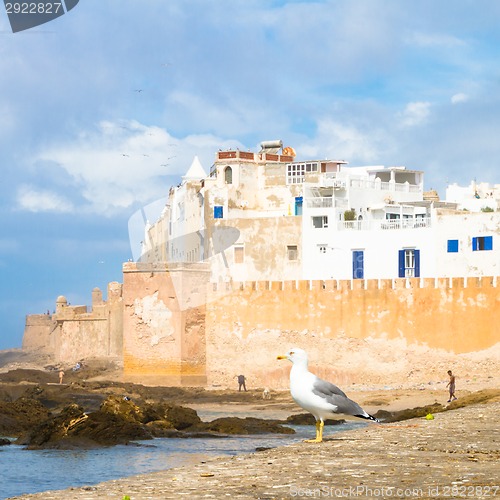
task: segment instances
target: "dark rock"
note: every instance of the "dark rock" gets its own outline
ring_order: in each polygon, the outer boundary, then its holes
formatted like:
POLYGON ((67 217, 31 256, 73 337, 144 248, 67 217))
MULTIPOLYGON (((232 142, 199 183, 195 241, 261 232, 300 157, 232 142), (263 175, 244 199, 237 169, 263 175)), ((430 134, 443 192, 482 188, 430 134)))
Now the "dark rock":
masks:
POLYGON ((100 412, 118 416, 127 422, 142 423, 145 421, 144 413, 141 408, 132 402, 129 398, 111 395, 107 397, 101 405, 100 408, 100 412))
POLYGON ((180 432, 175 429, 172 423, 165 420, 155 420, 145 423, 146 427, 151 433, 153 437, 173 437, 173 430, 177 433, 180 432))
MULTIPOLYGON (((316 421, 313 415, 309 413, 305 413, 303 414, 292 415, 286 418, 286 423, 292 425, 315 425, 316 421)), ((326 426, 327 425, 339 425, 345 423, 345 419, 329 419, 324 422, 326 426)))
POLYGON ((18 444, 26 444, 29 449, 50 448, 68 449, 85 447, 108 446, 119 444, 126 444, 132 440, 143 439, 151 439, 151 434, 143 425, 124 419, 119 415, 104 411, 100 411, 89 414, 84 413, 80 406, 72 404, 63 410, 60 414, 45 421, 18 439, 18 444))
POLYGON ((281 434, 295 434, 294 430, 290 428, 273 421, 250 417, 245 418, 231 417, 223 417, 207 423, 202 423, 195 426, 196 430, 203 430, 228 434, 238 434, 242 435, 255 434, 276 433, 281 434))
POLYGON ((12 442, 8 439, 4 438, 0 438, 0 446, 10 445, 11 443, 12 442))
POLYGON ((186 407, 162 403, 160 403, 153 405, 147 405, 143 410, 145 423, 163 421, 167 422, 174 428, 178 430, 184 430, 202 423, 200 418, 195 410, 186 407))
POLYGON ((51 413, 39 401, 32 399, 22 397, 13 402, 0 402, 0 434, 8 436, 19 436, 21 433, 30 429, 35 425, 48 418, 51 413))
POLYGON ((393 412, 388 412, 383 410, 379 410, 374 416, 383 422, 387 423, 401 421, 414 418, 421 417, 425 417, 429 413, 438 413, 446 410, 441 404, 435 403, 436 404, 421 407, 417 407, 393 412))

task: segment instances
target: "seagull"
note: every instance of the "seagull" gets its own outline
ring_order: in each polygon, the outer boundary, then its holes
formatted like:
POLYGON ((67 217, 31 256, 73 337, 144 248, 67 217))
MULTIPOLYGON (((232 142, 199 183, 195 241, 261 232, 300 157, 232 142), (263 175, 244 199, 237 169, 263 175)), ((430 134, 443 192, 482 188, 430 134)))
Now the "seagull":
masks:
POLYGON ((289 359, 293 364, 290 374, 290 390, 292 397, 297 404, 312 414, 316 420, 316 438, 312 440, 306 440, 306 442, 322 443, 323 435, 324 420, 330 418, 335 414, 344 414, 372 421, 379 422, 376 418, 366 412, 355 402, 348 398, 342 390, 330 382, 320 379, 308 370, 308 360, 307 353, 299 348, 293 348, 285 355, 280 355, 276 359, 289 359))

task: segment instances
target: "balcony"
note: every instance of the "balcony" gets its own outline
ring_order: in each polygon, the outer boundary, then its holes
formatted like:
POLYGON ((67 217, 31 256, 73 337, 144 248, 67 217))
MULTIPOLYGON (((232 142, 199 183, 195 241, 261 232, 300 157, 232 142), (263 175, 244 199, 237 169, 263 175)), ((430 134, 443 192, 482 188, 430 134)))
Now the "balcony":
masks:
POLYGON ((426 217, 422 218, 417 218, 390 219, 378 220, 374 219, 368 220, 344 221, 340 221, 336 224, 339 231, 348 230, 389 230, 408 229, 431 228, 431 217, 426 217))
POLYGON ((407 182, 403 183, 389 182, 383 182, 379 179, 363 177, 347 176, 344 174, 339 175, 336 171, 331 173, 324 173, 321 177, 321 184, 325 187, 332 187, 335 189, 344 189, 348 186, 355 189, 375 190, 408 193, 419 193, 423 192, 423 185, 410 184, 407 182))
POLYGON ((331 208, 334 206, 337 208, 342 208, 346 209, 348 206, 348 199, 329 197, 310 197, 304 199, 307 208, 331 208))

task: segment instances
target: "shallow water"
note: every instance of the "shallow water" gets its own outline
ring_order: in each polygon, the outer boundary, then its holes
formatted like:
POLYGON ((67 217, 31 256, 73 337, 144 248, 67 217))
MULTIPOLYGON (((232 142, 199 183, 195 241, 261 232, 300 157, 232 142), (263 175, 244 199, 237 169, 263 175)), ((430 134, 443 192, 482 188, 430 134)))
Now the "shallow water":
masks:
MULTIPOLYGON (((274 447, 281 446, 313 437, 315 432, 314 426, 292 426, 297 432, 293 435, 276 435, 244 436, 221 438, 179 438, 159 439, 137 442, 140 446, 132 445, 90 450, 27 450, 23 447, 14 445, 0 447, 0 500, 23 494, 91 485, 104 481, 172 468, 199 462, 209 457, 225 455, 229 456, 255 451, 256 447, 274 447)), ((350 422, 343 425, 325 427, 324 436, 351 429, 365 427, 365 423, 350 422)))

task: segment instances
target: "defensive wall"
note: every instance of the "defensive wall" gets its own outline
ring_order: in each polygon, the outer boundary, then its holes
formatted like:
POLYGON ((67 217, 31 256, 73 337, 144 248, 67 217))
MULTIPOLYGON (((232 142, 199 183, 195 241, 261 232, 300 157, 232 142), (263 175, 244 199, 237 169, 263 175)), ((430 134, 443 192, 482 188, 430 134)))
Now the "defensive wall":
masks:
POLYGON ((388 382, 393 371, 395 377, 418 369, 419 360, 423 364, 428 353, 455 354, 485 351, 500 342, 498 326, 500 319, 500 291, 496 277, 464 278, 322 281, 296 281, 219 284, 212 293, 207 310, 207 357, 210 367, 208 383, 226 385, 234 374, 240 371, 251 376, 259 386, 287 387, 289 363, 275 363, 276 355, 295 346, 306 349, 317 374, 347 383, 359 382, 367 379, 388 382))
POLYGON ((112 281, 108 286, 108 294, 107 301, 103 300, 102 292, 96 287, 92 292, 92 305, 89 311, 86 305, 70 305, 65 297, 60 295, 57 299, 55 310, 52 314, 32 315, 27 316, 22 346, 24 350, 36 351, 51 356, 55 362, 70 364, 86 358, 121 358, 123 349, 123 315, 122 284, 112 281))
POLYGON ((147 384, 233 386, 236 374, 245 373, 252 386, 287 387, 290 363, 276 362, 276 356, 295 346, 308 350, 315 371, 321 376, 331 376, 340 383, 360 382, 366 378, 383 382, 404 373, 418 370, 419 360, 423 362, 430 351, 446 356, 480 352, 490 349, 499 343, 500 293, 497 277, 375 280, 348 280, 209 283, 209 268, 204 264, 152 264, 127 262, 123 267, 123 285, 111 284, 107 302, 97 300, 90 311, 62 305, 51 318, 38 315, 27 317, 23 348, 44 348, 59 361, 70 362, 87 357, 123 357, 123 379, 147 384))

